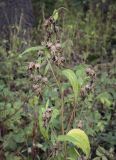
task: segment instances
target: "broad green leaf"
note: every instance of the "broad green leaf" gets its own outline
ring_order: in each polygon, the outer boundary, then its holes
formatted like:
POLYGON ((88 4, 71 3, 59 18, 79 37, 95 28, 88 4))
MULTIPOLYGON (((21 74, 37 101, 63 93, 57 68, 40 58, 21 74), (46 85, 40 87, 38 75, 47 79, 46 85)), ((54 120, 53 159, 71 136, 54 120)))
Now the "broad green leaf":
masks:
POLYGON ((50 64, 48 63, 45 68, 44 73, 45 76, 48 72, 50 67, 50 64))
MULTIPOLYGON (((67 141, 73 143, 75 146, 77 143, 77 141, 75 141, 75 138, 71 136, 67 135, 62 135, 58 136, 58 141, 63 141, 63 142, 67 141)), ((78 141, 79 143, 79 140, 78 141)))
POLYGON ((101 160, 101 157, 97 157, 92 160, 101 160))
POLYGON ((57 18, 58 20, 58 10, 55 9, 53 13, 53 16, 52 16, 56 22, 57 18))
POLYGON ((70 147, 70 145, 67 150, 67 152, 69 155, 68 159, 71 160, 76 160, 80 155, 77 151, 77 149, 73 146, 70 147))
POLYGON ((102 160, 108 160, 106 156, 102 156, 102 160))
POLYGON ((108 92, 104 92, 100 94, 97 96, 98 101, 99 99, 100 101, 100 102, 108 107, 110 107, 111 106, 113 102, 112 101, 112 97, 108 92))
POLYGON ((78 148, 82 149, 82 151, 87 155, 85 156, 89 157, 90 151, 90 145, 88 137, 83 130, 79 129, 73 129, 69 131, 67 135, 62 135, 58 137, 58 141, 67 141, 72 143, 78 147, 78 148))
POLYGON ((59 114, 59 110, 55 109, 53 109, 52 115, 49 123, 52 124, 54 123, 54 121, 59 114))
POLYGON ((76 101, 77 101, 77 97, 80 89, 80 86, 78 82, 77 78, 75 74, 72 70, 68 69, 66 69, 62 71, 63 75, 65 75, 69 81, 73 89, 75 100, 76 101))
POLYGON ((48 133, 48 129, 44 128, 43 123, 43 119, 42 116, 44 111, 45 113, 45 109, 43 108, 41 108, 39 112, 39 128, 41 133, 45 139, 48 139, 49 138, 48 133))
POLYGON ((6 160, 21 160, 21 157, 17 156, 14 156, 16 155, 12 153, 8 153, 7 155, 6 153, 6 160))
POLYGON ((90 145, 88 137, 83 130, 79 129, 73 129, 69 131, 67 135, 69 135, 73 137, 77 140, 80 139, 81 143, 82 144, 78 143, 78 140, 77 142, 77 146, 81 148, 86 155, 88 157, 89 157, 90 151, 90 145))
POLYGON ((69 157, 68 160, 75 160, 75 158, 71 157, 69 157))
POLYGON ((48 99, 45 106, 46 110, 49 106, 49 101, 50 103, 49 99, 48 99))
POLYGON ((29 103, 31 107, 33 107, 37 105, 39 100, 40 99, 36 96, 34 96, 34 97, 29 99, 29 103))
POLYGON ((17 144, 14 139, 13 137, 13 133, 11 131, 11 134, 10 132, 8 136, 7 134, 4 138, 4 142, 3 145, 4 149, 8 150, 12 150, 13 151, 17 148, 17 144))
POLYGON ((76 73, 75 73, 77 77, 78 82, 80 85, 81 86, 86 85, 87 81, 88 83, 88 78, 86 74, 85 69, 86 67, 84 65, 80 65, 76 67, 76 73))
POLYGON ((13 135, 13 139, 14 139, 16 143, 21 143, 25 141, 25 135, 22 129, 17 131, 19 132, 13 135))
POLYGON ((43 46, 34 46, 36 47, 32 47, 25 50, 24 52, 19 55, 19 57, 21 57, 25 54, 29 53, 30 52, 41 50, 44 50, 46 48, 43 46))
POLYGON ((96 155, 100 157, 104 156, 107 152, 103 147, 99 146, 96 151, 96 155))

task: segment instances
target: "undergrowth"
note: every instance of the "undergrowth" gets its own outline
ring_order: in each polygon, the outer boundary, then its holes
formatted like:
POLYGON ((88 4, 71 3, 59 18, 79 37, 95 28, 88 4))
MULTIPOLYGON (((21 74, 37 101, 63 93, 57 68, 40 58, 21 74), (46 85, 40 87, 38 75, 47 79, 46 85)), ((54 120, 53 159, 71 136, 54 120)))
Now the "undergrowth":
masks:
MULTIPOLYGON (((113 20, 114 12, 114 6, 110 5, 106 20, 104 20, 98 7, 94 13, 91 7, 85 16, 81 10, 77 13, 75 18, 71 11, 64 8, 59 9, 54 11, 52 16, 45 20, 44 24, 42 24, 41 40, 37 46, 26 49, 23 53, 19 53, 18 46, 20 46, 20 40, 17 46, 13 40, 13 45, 8 52, 2 46, 0 49, 0 157, 4 160, 53 160, 68 160, 66 159, 74 160, 78 159, 85 160, 85 159, 104 160, 115 159, 116 132, 115 121, 115 101, 116 97, 115 88, 115 68, 115 48, 113 43, 114 35, 113 35, 115 26, 113 20), (73 133, 73 137, 70 137, 71 130, 73 133), (74 129, 77 129, 74 137, 74 129), (76 137, 78 139, 72 139, 76 137)), ((33 47, 35 42, 31 42, 33 47)), ((38 34, 37 30, 34 34, 38 34)))

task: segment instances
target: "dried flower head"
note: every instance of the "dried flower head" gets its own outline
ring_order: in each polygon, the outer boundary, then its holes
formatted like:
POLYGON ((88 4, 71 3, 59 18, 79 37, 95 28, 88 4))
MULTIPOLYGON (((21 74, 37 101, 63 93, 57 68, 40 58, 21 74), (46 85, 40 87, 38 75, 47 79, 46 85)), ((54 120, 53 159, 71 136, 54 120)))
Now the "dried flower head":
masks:
POLYGON ((87 75, 92 76, 90 77, 95 77, 95 75, 96 75, 94 70, 90 68, 87 68, 86 71, 87 75))
POLYGON ((47 108, 45 112, 44 112, 42 116, 43 120, 43 125, 46 129, 47 127, 47 126, 51 117, 52 113, 53 110, 51 108, 47 108))
POLYGON ((48 78, 47 77, 43 77, 42 80, 43 83, 47 83, 48 82, 48 78))
POLYGON ((57 50, 60 50, 61 48, 61 44, 60 43, 56 43, 55 46, 57 50))
POLYGON ((78 123, 77 127, 81 129, 83 128, 83 123, 81 119, 78 123))
POLYGON ((49 49, 52 47, 53 43, 51 42, 47 42, 46 47, 47 45, 48 50, 49 49))
POLYGON ((34 62, 30 62, 28 66, 28 69, 31 70, 35 68, 35 63, 34 62))
POLYGON ((53 45, 50 47, 51 53, 55 54, 57 51, 57 49, 55 45, 53 45))
POLYGON ((41 65, 38 63, 35 64, 35 69, 40 69, 41 65))

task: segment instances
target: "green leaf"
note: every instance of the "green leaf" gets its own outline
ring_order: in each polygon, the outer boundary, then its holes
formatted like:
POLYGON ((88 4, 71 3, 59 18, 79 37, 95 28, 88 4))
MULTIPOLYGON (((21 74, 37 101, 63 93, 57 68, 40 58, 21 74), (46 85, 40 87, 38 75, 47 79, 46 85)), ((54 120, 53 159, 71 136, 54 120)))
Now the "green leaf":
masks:
POLYGON ((49 102, 50 103, 49 99, 48 99, 45 106, 46 110, 49 106, 49 102))
POLYGON ((72 147, 68 146, 70 147, 67 149, 69 155, 68 159, 71 160, 75 160, 81 155, 76 151, 78 150, 74 148, 76 147, 70 146, 72 147))
POLYGON ((49 136, 48 133, 48 129, 44 128, 43 123, 43 119, 42 116, 44 111, 45 113, 45 109, 43 108, 41 108, 39 112, 39 127, 40 131, 44 138, 48 140, 49 136))
POLYGON ((50 67, 50 64, 48 63, 45 68, 44 73, 45 76, 48 72, 50 67))
POLYGON ((13 133, 8 134, 10 135, 5 136, 5 139, 3 145, 4 149, 8 150, 12 150, 13 151, 17 148, 17 144, 14 139, 13 137, 13 133))
POLYGON ((77 146, 78 148, 82 149, 82 151, 87 155, 85 156, 89 157, 90 151, 90 145, 88 137, 83 130, 79 129, 73 129, 69 131, 67 135, 64 135, 58 136, 58 141, 64 141, 62 142, 66 141, 70 142, 77 146))
POLYGON ((92 160, 101 160, 101 157, 96 157, 92 160))
POLYGON ((63 141, 63 142, 67 141, 73 143, 74 145, 78 144, 75 142, 75 138, 71 136, 67 135, 61 135, 59 136, 58 137, 58 141, 63 141))
POLYGON ((25 142, 25 135, 22 129, 17 131, 19 132, 15 134, 14 133, 13 138, 16 143, 20 143, 25 142))
POLYGON ((96 155, 100 157, 104 156, 106 153, 106 151, 103 147, 99 146, 96 151, 96 155))
POLYGON ((77 78, 75 74, 72 70, 68 69, 66 69, 62 71, 63 75, 65 75, 67 79, 68 79, 73 89, 75 100, 76 101, 77 101, 77 97, 79 93, 80 89, 80 86, 78 82, 77 78))
POLYGON ((29 53, 30 52, 41 50, 44 50, 46 48, 43 46, 35 46, 37 47, 32 47, 27 49, 22 53, 18 56, 21 57, 25 54, 29 53))
POLYGON ((104 92, 100 94, 97 96, 97 98, 100 102, 108 107, 110 107, 111 106, 113 102, 112 101, 112 97, 108 92, 104 92))
POLYGON ((106 156, 102 156, 102 160, 108 160, 106 156))
POLYGON ((6 160, 21 160, 21 157, 17 156, 14 155, 16 154, 8 153, 10 154, 6 154, 6 160))
POLYGON ((55 109, 54 108, 52 114, 49 124, 55 123, 54 122, 54 121, 59 114, 59 110, 55 109))
POLYGON ((86 85, 86 84, 88 81, 88 77, 87 77, 85 69, 86 69, 86 66, 82 65, 78 65, 80 66, 76 67, 76 74, 78 82, 80 85, 81 86, 86 85))
POLYGON ((36 96, 35 96, 31 98, 30 97, 29 102, 30 106, 33 107, 37 105, 39 101, 39 98, 36 96))
POLYGON ((53 13, 53 16, 52 16, 55 21, 58 19, 58 10, 55 9, 53 13))

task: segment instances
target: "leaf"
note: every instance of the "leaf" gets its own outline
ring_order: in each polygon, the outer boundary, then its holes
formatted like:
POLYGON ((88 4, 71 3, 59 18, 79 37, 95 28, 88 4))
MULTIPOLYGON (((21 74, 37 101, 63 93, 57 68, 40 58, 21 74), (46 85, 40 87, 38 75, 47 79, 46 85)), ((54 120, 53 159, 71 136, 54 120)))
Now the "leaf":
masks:
POLYGON ((48 99, 45 106, 46 110, 49 106, 49 102, 50 103, 49 99, 48 99))
POLYGON ((48 72, 50 67, 50 64, 48 63, 45 68, 44 74, 45 76, 48 72))
POLYGON ((112 97, 108 92, 104 92, 100 94, 97 96, 98 101, 99 99, 100 101, 100 102, 108 107, 110 107, 111 106, 113 102, 112 101, 112 97))
POLYGON ((86 85, 87 81, 88 83, 88 78, 85 71, 86 66, 82 65, 80 65, 76 67, 76 74, 78 82, 80 85, 81 86, 86 85))
POLYGON ((52 16, 55 21, 58 19, 58 10, 55 9, 53 13, 53 16, 52 16))
POLYGON ((92 160, 101 160, 101 157, 96 157, 92 160))
POLYGON ((81 146, 78 142, 77 140, 77 146, 81 148, 86 155, 88 157, 89 157, 90 151, 90 145, 88 137, 83 130, 79 129, 73 129, 69 131, 67 135, 69 135, 73 137, 78 140, 79 138, 81 142, 81 146))
POLYGON ((104 156, 106 153, 107 152, 103 147, 99 146, 96 151, 96 155, 100 157, 104 156))
POLYGON ((68 159, 70 160, 74 160, 79 159, 77 158, 81 155, 76 151, 78 150, 74 148, 76 147, 71 146, 73 147, 68 146, 70 147, 67 149, 69 155, 68 159))
POLYGON ((84 153, 85 153, 87 157, 89 157, 90 151, 90 145, 88 137, 83 130, 79 129, 73 129, 69 131, 67 135, 62 135, 58 137, 58 141, 68 141, 74 144, 75 145, 79 148, 81 148, 84 153))
POLYGON ((7 154, 6 155, 6 160, 21 160, 21 158, 19 156, 15 156, 15 154, 9 153, 7 154))
POLYGON ((63 75, 65 75, 69 81, 73 89, 75 100, 76 101, 77 101, 77 97, 79 93, 80 87, 79 83, 78 82, 77 78, 75 74, 72 70, 68 69, 66 69, 62 71, 63 75))
POLYGON ((40 50, 44 50, 46 48, 43 46, 34 46, 36 47, 32 47, 27 49, 22 53, 18 56, 21 57, 25 54, 31 52, 40 50))
POLYGON ((54 123, 54 121, 59 114, 59 110, 55 109, 53 109, 52 116, 49 123, 52 124, 54 123))
POLYGON ((75 138, 71 136, 67 135, 61 135, 59 136, 58 137, 58 141, 64 141, 62 142, 68 141, 74 144, 74 145, 78 144, 75 142, 75 138))
POLYGON ((50 128, 45 128, 43 125, 43 118, 42 117, 43 113, 47 110, 45 108, 41 108, 39 112, 39 128, 42 135, 45 139, 49 139, 48 130, 50 128))
POLYGON ((106 156, 102 156, 102 160, 108 160, 106 156))
POLYGON ((36 96, 35 96, 31 98, 30 97, 29 102, 30 106, 33 107, 37 105, 39 101, 39 98, 36 96))
POLYGON ((13 137, 13 133, 8 134, 10 135, 5 136, 5 139, 3 145, 4 149, 9 150, 10 150, 14 151, 17 147, 17 145, 13 137))
POLYGON ((49 138, 48 133, 48 129, 44 128, 43 123, 43 121, 42 116, 44 111, 45 113, 45 109, 43 108, 41 108, 39 112, 39 128, 41 133, 45 139, 48 139, 49 138))
POLYGON ((14 139, 16 143, 21 143, 25 141, 25 139, 24 135, 23 135, 19 133, 20 134, 14 135, 14 139))

